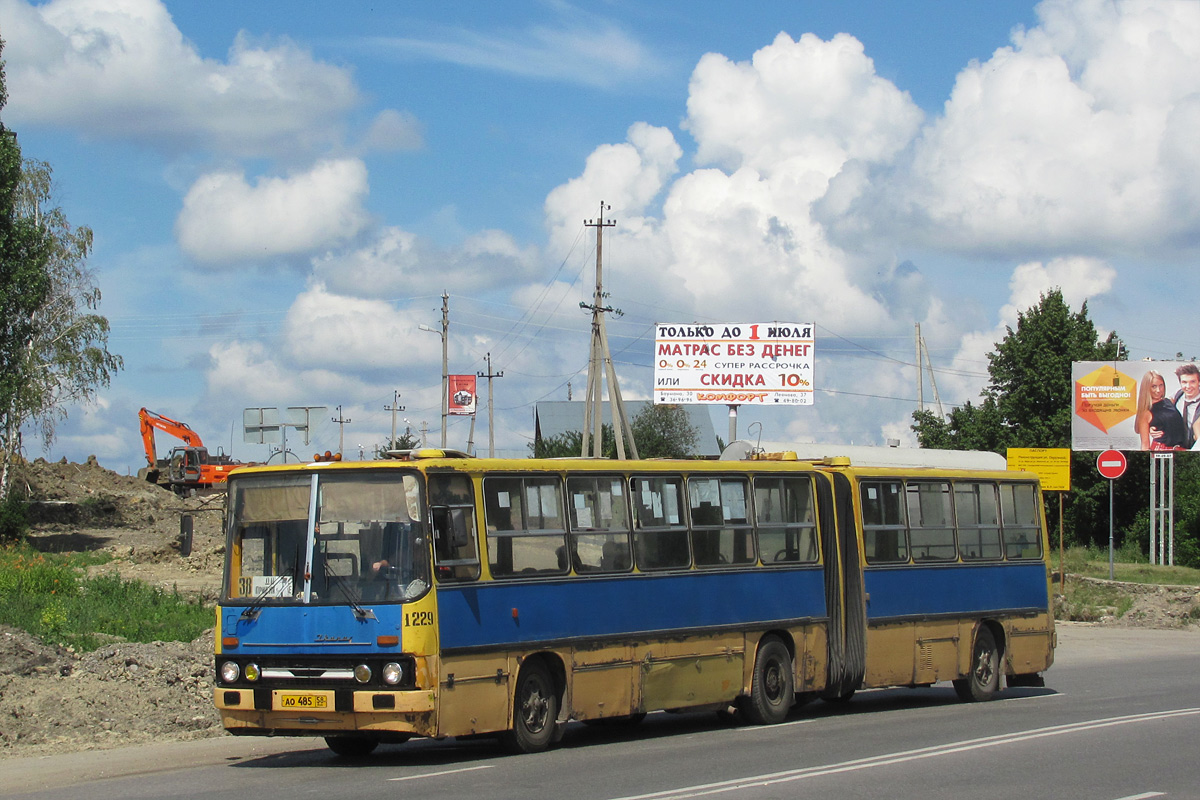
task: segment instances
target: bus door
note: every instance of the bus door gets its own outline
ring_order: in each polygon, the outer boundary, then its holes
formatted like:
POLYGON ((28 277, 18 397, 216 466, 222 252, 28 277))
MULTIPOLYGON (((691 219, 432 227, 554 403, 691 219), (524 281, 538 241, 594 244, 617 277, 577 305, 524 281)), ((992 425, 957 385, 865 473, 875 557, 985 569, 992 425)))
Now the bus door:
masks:
POLYGON ((819 473, 817 477, 818 505, 824 556, 826 606, 829 619, 827 637, 827 684, 822 696, 831 699, 847 697, 861 686, 865 671, 866 633, 864 592, 850 479, 842 473, 819 473))
POLYGON ((437 580, 438 680, 438 730, 441 735, 460 735, 474 731, 501 730, 508 727, 508 682, 509 666, 505 652, 471 647, 479 637, 482 622, 479 614, 481 565, 474 489, 470 476, 460 473, 434 474, 429 475, 429 497, 433 531, 434 573, 437 580))

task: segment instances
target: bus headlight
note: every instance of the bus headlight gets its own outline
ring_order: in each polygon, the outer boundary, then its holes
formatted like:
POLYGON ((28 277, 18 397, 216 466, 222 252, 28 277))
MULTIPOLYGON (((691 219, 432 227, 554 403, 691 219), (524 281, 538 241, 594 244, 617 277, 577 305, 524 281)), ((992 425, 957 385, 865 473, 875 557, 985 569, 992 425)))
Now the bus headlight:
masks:
POLYGON ((258 665, 254 663, 249 663, 245 668, 244 673, 245 679, 248 681, 253 682, 258 680, 260 676, 260 671, 258 665))
POLYGON ((240 669, 237 663, 232 661, 227 661, 222 663, 220 670, 221 679, 226 683, 232 683, 237 681, 240 675, 240 669))
POLYGON ((366 683, 370 681, 372 674, 370 667, 364 664, 359 664, 354 669, 354 678, 360 683, 366 683))
POLYGON ((382 676, 384 683, 391 685, 396 685, 403 679, 403 671, 401 666, 395 662, 390 662, 383 667, 382 676))

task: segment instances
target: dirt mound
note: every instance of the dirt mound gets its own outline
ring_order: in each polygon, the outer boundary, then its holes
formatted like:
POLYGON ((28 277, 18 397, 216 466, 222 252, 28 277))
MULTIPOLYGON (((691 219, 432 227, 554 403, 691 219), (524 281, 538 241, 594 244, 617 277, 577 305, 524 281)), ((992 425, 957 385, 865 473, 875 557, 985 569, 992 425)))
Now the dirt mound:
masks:
MULTIPOLYGON (((86 655, 48 645, 19 630, 0 628, 0 758, 122 746, 143 741, 192 738, 223 734, 212 700, 212 632, 195 641, 142 644, 116 641, 86 655)), ((120 475, 97 465, 38 460, 24 465, 15 479, 31 500, 30 544, 45 552, 104 551, 112 557, 107 563, 88 569, 92 574, 109 572, 212 602, 218 597, 223 549, 220 527, 224 493, 185 498, 136 477, 120 475), (190 514, 194 522, 190 552, 180 538, 180 517, 190 514)))
POLYGON ((32 545, 43 552, 105 551, 112 556, 112 562, 91 568, 91 573, 110 572, 213 602, 217 598, 224 547, 220 526, 225 493, 219 491, 186 498, 134 476, 122 476, 91 462, 82 465, 63 461, 53 463, 40 459, 23 466, 17 479, 28 492, 33 527, 28 538, 32 545), (190 546, 181 539, 181 517, 186 514, 194 520, 190 546))
POLYGON ((105 748, 166 739, 183 739, 222 734, 220 723, 212 703, 212 632, 190 643, 111 644, 81 657, 65 649, 49 647, 22 632, 0 626, 0 711, 5 723, 0 728, 0 757, 105 748))

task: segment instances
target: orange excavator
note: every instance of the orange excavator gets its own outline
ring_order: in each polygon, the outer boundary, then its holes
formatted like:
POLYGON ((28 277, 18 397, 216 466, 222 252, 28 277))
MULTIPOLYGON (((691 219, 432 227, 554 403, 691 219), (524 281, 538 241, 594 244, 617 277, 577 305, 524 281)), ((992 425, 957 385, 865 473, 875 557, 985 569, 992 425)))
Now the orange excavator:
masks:
POLYGON ((229 472, 244 465, 223 454, 210 455, 197 433, 186 424, 142 407, 139 412, 140 427, 149 468, 138 471, 148 481, 168 486, 178 494, 184 495, 225 482, 229 472), (184 446, 173 447, 169 459, 157 460, 155 445, 155 429, 168 433, 184 442, 184 446), (161 479, 164 467, 166 471, 166 480, 161 479))

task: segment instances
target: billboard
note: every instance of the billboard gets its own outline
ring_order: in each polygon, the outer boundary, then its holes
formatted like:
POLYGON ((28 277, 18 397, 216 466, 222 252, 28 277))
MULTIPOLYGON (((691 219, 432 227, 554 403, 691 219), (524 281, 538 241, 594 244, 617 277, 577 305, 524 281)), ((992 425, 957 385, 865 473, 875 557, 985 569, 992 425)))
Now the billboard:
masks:
POLYGON ((1200 433, 1200 367, 1194 362, 1159 361, 1076 362, 1072 363, 1073 405, 1072 428, 1072 449, 1085 451, 1122 450, 1146 450, 1165 451, 1200 450, 1197 440, 1200 433))
POLYGON ((447 375, 448 385, 447 414, 452 415, 471 415, 475 413, 477 400, 475 375, 447 375))
POLYGON ((769 322, 713 325, 657 323, 656 329, 653 403, 658 404, 706 404, 813 405, 814 324, 769 322))

